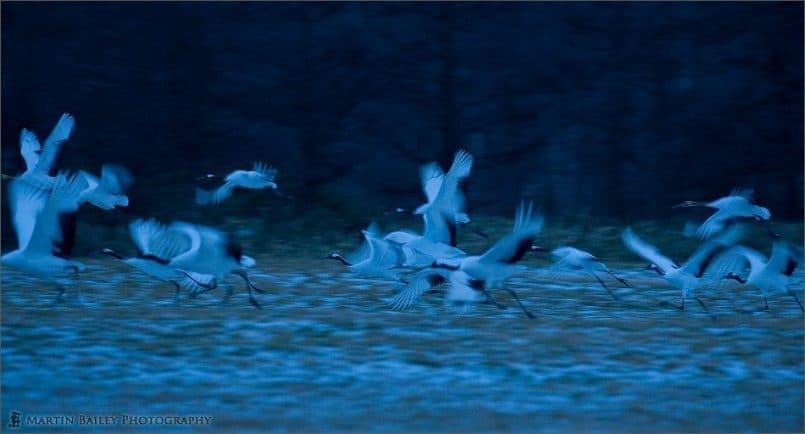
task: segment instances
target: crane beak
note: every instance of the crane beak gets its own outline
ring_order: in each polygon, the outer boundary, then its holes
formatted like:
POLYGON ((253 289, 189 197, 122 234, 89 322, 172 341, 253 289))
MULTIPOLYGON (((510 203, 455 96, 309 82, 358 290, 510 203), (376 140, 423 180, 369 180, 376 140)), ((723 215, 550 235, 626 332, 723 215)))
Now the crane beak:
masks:
POLYGON ((385 210, 384 215, 393 215, 398 214, 407 213, 407 210, 403 208, 398 207, 391 210, 386 211, 385 210))
POLYGON ((672 205, 672 209, 680 208, 684 208, 697 206, 700 204, 694 201, 685 201, 681 203, 673 206, 672 205))

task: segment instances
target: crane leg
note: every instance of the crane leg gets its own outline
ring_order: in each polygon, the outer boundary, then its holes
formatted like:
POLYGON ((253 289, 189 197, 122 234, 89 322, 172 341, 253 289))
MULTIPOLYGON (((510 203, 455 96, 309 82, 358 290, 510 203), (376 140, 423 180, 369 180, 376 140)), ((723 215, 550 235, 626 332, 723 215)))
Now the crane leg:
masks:
POLYGON ((62 286, 61 285, 57 287, 58 294, 57 295, 56 301, 57 303, 61 303, 64 301, 63 296, 67 290, 62 286))
POLYGON ((245 281, 250 288, 256 292, 261 294, 265 294, 267 292, 266 291, 255 286, 251 281, 248 276, 247 272, 244 270, 235 270, 240 272, 236 273, 237 274, 241 276, 245 281))
MULTIPOLYGON (((767 297, 765 295, 761 294, 764 300, 764 306, 763 308, 748 310, 742 309, 737 311, 744 314, 752 314, 763 311, 767 311, 770 310, 767 297)), ((728 277, 734 280, 736 280, 734 278, 730 277, 728 277)))
POLYGON ((261 306, 254 297, 253 291, 263 294, 265 291, 254 286, 250 280, 246 271, 244 270, 234 270, 233 273, 240 276, 245 282, 250 304, 251 304, 256 308, 261 309, 261 306))
POLYGON ((168 280, 175 288, 175 299, 178 300, 180 296, 180 287, 178 283, 176 281, 172 280, 168 280))
POLYGON ((254 307, 258 309, 262 309, 262 307, 253 296, 252 287, 249 285, 247 285, 248 294, 249 298, 249 301, 254 307))
POLYGON ((789 291, 789 293, 796 301, 799 306, 804 313, 805 311, 805 309, 799 299, 799 298, 794 291, 789 291))
POLYGON ((615 300, 619 300, 619 299, 613 292, 603 281, 595 272, 593 272, 589 274, 592 274, 603 288, 606 289, 610 296, 615 300))
POLYGON ((627 287, 632 287, 630 283, 624 279, 616 275, 609 270, 607 270, 607 273, 618 281, 622 284, 627 287))
POLYGON ((483 289, 482 292, 485 295, 487 302, 493 304, 500 309, 503 310, 507 309, 507 307, 501 304, 485 289, 483 289))
POLYGON ((516 292, 509 288, 503 288, 508 292, 509 292, 516 301, 528 318, 534 319, 534 315, 530 312, 528 310, 522 303, 520 299, 517 295, 516 292))
POLYGON ((711 317, 711 319, 715 320, 715 317, 709 310, 705 305, 701 299, 697 297, 694 297, 694 298, 701 306, 705 312, 706 313, 711 317))
MULTIPOLYGON (((207 284, 200 282, 192 277, 189 273, 183 271, 186 277, 193 281, 197 285, 203 288, 202 291, 197 292, 197 294, 204 293, 217 288, 217 279, 214 278, 210 284, 207 284)), ((177 286, 177 295, 178 293, 178 284, 177 286)))

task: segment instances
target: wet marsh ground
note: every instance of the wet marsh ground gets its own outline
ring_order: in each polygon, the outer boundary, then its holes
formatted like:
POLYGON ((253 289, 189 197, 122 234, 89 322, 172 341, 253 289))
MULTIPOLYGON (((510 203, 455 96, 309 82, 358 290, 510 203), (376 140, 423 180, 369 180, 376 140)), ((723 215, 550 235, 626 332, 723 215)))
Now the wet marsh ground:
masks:
MULTIPOLYGON (((52 287, 9 269, 2 272, 2 424, 7 427, 10 408, 36 415, 65 414, 212 415, 212 426, 111 426, 113 430, 319 431, 661 431, 795 432, 803 430, 803 314, 790 296, 772 296, 770 311, 744 315, 736 310, 762 307, 762 299, 752 290, 728 285, 699 292, 717 318, 713 320, 693 302, 685 312, 658 306, 659 300, 678 301, 678 293, 635 263, 614 267, 636 287, 627 289, 610 282, 622 301, 615 301, 592 279, 567 278, 553 283, 537 267, 509 281, 537 318, 527 320, 507 293, 497 293, 498 300, 510 307, 504 310, 481 304, 464 313, 442 305, 442 294, 429 294, 405 312, 391 311, 387 302, 395 293, 394 283, 354 276, 336 262, 283 260, 259 255, 252 279, 269 293, 258 297, 264 309, 250 307, 241 281, 235 275, 226 281, 236 292, 223 303, 224 287, 196 298, 175 300, 172 286, 144 276, 120 264, 96 258, 82 258, 90 267, 59 303, 52 287)), ((48 431, 109 430, 109 426, 68 426, 41 428, 48 431)), ((802 274, 797 274, 799 295, 802 299, 802 274)))

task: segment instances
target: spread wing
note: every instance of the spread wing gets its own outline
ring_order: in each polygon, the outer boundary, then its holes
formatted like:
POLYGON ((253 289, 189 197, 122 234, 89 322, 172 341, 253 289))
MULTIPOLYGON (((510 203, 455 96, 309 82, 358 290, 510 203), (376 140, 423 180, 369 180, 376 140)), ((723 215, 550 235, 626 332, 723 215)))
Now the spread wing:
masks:
POLYGON ((62 115, 54 128, 43 144, 42 151, 39 162, 36 167, 36 170, 46 174, 52 173, 55 168, 55 163, 62 145, 70 136, 73 130, 75 123, 74 118, 67 112, 62 115))
POLYGON ((634 253, 657 266, 666 274, 679 267, 670 259, 661 254, 656 247, 642 240, 633 232, 631 228, 627 228, 622 235, 622 239, 626 247, 634 253))
POLYGON ((55 254, 60 255, 67 255, 71 249, 74 240, 75 220, 71 218, 64 219, 63 217, 76 212, 78 208, 80 195, 86 185, 82 176, 62 174, 57 175, 54 187, 36 221, 30 240, 25 249, 28 253, 43 255, 55 254))
POLYGON ((198 253, 202 247, 203 239, 204 236, 213 237, 218 236, 218 232, 206 231, 202 232, 203 227, 189 223, 181 222, 173 222, 168 228, 168 236, 174 238, 181 238, 190 244, 186 249, 174 257, 172 261, 181 261, 198 253))
POLYGON ((704 223, 697 229, 696 233, 701 239, 705 239, 709 238, 723 229, 724 225, 723 221, 728 213, 722 210, 718 210, 712 215, 706 219, 704 223))
POLYGON ((456 246, 456 224, 444 215, 440 210, 433 208, 429 208, 423 212, 424 228, 423 236, 429 240, 434 242, 447 244, 452 246, 456 246))
POLYGON ((31 130, 23 129, 20 135, 20 152, 26 164, 26 171, 34 170, 38 163, 40 158, 41 146, 37 136, 31 130))
POLYGON ((500 240, 489 249, 479 260, 488 263, 503 263, 512 264, 520 260, 530 248, 534 240, 541 230, 544 224, 544 219, 541 215, 533 213, 533 203, 528 204, 522 203, 519 207, 516 214, 514 229, 511 233, 500 240))
POLYGON ((722 230, 727 229, 736 224, 741 224, 759 217, 767 220, 770 216, 767 209, 751 204, 745 196, 737 195, 719 199, 716 203, 718 210, 702 223, 697 232, 700 238, 705 239, 711 238, 722 230))
POLYGON ((123 195, 130 189, 134 182, 134 178, 129 170, 123 166, 111 164, 103 164, 101 171, 101 178, 100 183, 104 190, 114 195, 123 195))
POLYGON ((201 242, 195 239, 190 234, 177 230, 172 230, 153 219, 147 220, 138 219, 131 223, 129 227, 130 235, 138 250, 139 255, 142 257, 152 259, 165 265, 181 255, 189 252, 201 242))
POLYGON ((722 254, 741 239, 745 232, 745 226, 741 224, 732 224, 716 236, 707 241, 703 242, 681 268, 697 277, 702 277, 718 255, 722 254))
POLYGON ((445 174, 435 161, 422 166, 420 169, 420 175, 423 191, 427 198, 428 203, 431 203, 436 197, 442 185, 445 174))
POLYGON ((86 183, 86 187, 85 191, 87 192, 95 189, 100 185, 100 181, 97 177, 86 171, 80 170, 78 175, 83 177, 86 183))
POLYGON ((474 161, 472 156, 467 152, 463 150, 459 150, 456 154, 450 169, 444 177, 441 187, 433 201, 433 205, 440 210, 454 214, 454 215, 463 214, 464 199, 463 194, 458 187, 460 182, 469 176, 474 161))
POLYGON ((404 310, 417 300, 422 294, 435 287, 447 282, 451 270, 441 269, 425 269, 415 274, 409 282, 391 301, 392 308, 398 310, 404 310))
POLYGON ((46 191, 35 187, 23 180, 16 179, 9 184, 9 201, 12 217, 12 222, 17 236, 19 249, 24 250, 27 246, 33 233, 35 224, 46 204, 48 199, 48 195, 46 191))
POLYGON ((262 162, 254 162, 252 170, 265 176, 268 178, 268 181, 273 181, 276 176, 278 171, 273 167, 262 162))
POLYGON ((372 262, 382 269, 389 269, 403 263, 405 258, 399 245, 387 241, 379 238, 367 237, 367 239, 372 245, 373 253, 372 262))
POLYGON ((210 198, 210 203, 215 204, 219 204, 231 196, 234 188, 238 186, 237 182, 232 180, 227 180, 224 184, 213 192, 210 198))
POLYGON ((440 179, 439 181, 434 180, 432 184, 423 182, 423 187, 429 200, 427 204, 421 206, 415 210, 415 214, 422 214, 430 209, 435 209, 447 215, 451 221, 465 223, 470 220, 464 211, 465 201, 463 193, 459 190, 459 185, 462 180, 469 176, 473 163, 473 157, 463 149, 456 153, 450 171, 440 177, 437 171, 438 166, 425 166, 421 172, 421 178, 425 173, 432 178, 440 179), (435 195, 431 198, 432 191, 436 191, 435 195), (438 181, 438 189, 436 187, 438 181))
POLYGON ((371 275, 395 279, 399 277, 400 271, 396 267, 404 263, 405 257, 400 245, 373 236, 366 230, 362 230, 366 241, 369 245, 368 254, 361 263, 354 263, 363 274, 371 275))

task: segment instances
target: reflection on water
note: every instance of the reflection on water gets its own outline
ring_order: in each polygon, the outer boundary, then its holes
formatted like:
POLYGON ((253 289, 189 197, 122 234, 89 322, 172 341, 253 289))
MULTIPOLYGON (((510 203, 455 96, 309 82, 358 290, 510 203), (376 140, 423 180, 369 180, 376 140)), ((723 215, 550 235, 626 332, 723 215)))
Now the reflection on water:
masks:
MULTIPOLYGON (((213 415, 215 429, 302 431, 332 430, 465 431, 800 431, 803 427, 803 316, 793 299, 782 295, 771 298, 771 312, 740 314, 735 309, 762 306, 762 300, 752 290, 734 288, 703 290, 700 294, 718 316, 714 322, 694 304, 685 313, 657 306, 658 300, 675 300, 678 294, 644 272, 622 271, 639 289, 617 288, 624 301, 614 302, 596 283, 579 280, 551 284, 532 271, 510 281, 538 318, 527 320, 506 293, 497 298, 511 307, 503 311, 484 304, 462 314, 443 307, 440 294, 428 294, 407 312, 390 311, 386 304, 393 294, 393 284, 349 275, 336 265, 316 263, 314 272, 300 273, 305 264, 275 265, 271 274, 255 273, 255 281, 270 292, 260 297, 264 310, 251 308, 236 276, 230 280, 236 294, 224 304, 221 289, 194 299, 173 300, 173 287, 108 264, 95 263, 61 304, 48 286, 7 269, 2 272, 2 385, 3 427, 7 427, 8 408, 36 414, 88 414, 213 415)), ((142 428, 187 430, 191 428, 159 426, 142 428)))

